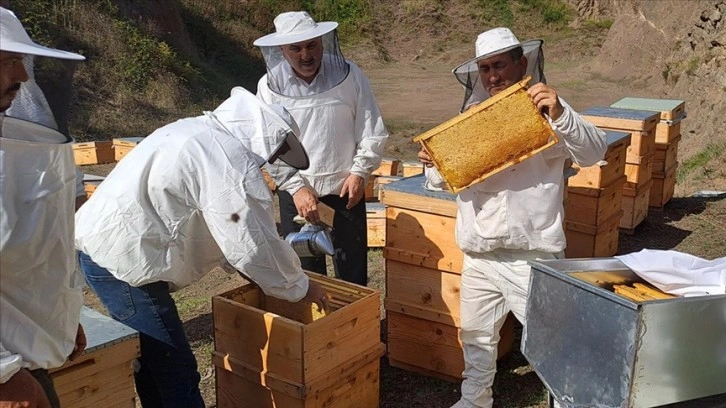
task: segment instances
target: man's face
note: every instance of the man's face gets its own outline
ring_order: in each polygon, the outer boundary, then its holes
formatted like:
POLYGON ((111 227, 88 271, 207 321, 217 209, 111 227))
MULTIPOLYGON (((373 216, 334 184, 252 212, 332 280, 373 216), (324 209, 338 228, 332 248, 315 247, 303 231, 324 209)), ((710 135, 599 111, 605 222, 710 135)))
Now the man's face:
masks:
POLYGON ((294 70, 297 76, 309 83, 314 79, 317 74, 322 61, 323 51, 322 37, 318 37, 314 39, 288 45, 281 46, 284 56, 294 70))
POLYGON ((478 63, 479 73, 483 86, 490 96, 493 96, 510 86, 523 79, 527 66, 527 61, 525 57, 520 58, 518 61, 514 61, 509 53, 506 52, 480 61, 478 63))
POLYGON ((21 83, 27 81, 29 78, 23 64, 23 60, 24 54, 2 51, 0 51, 0 112, 4 112, 11 104, 20 88, 21 83))

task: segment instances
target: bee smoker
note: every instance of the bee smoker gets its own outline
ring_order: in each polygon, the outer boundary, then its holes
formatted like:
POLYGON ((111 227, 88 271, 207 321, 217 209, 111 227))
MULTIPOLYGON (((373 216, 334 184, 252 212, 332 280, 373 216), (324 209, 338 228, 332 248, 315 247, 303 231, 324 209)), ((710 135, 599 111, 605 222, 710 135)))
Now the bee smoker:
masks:
POLYGON ((299 257, 317 257, 323 255, 334 256, 335 253, 329 228, 323 225, 317 225, 305 223, 299 232, 294 232, 289 234, 285 237, 285 241, 289 243, 299 257))

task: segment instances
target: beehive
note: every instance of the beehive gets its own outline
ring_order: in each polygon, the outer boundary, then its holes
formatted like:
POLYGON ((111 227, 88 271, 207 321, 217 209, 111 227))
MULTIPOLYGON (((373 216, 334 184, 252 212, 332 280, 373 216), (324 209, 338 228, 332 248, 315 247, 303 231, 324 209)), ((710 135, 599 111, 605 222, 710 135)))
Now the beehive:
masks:
POLYGON ((138 332, 110 318, 84 306, 81 312, 80 320, 85 330, 87 345, 84 353, 75 360, 66 362, 63 366, 50 371, 62 407, 85 408, 99 407, 118 408, 134 408, 136 404, 132 363, 139 355, 140 351, 138 332))
POLYGON ((213 297, 214 345, 213 362, 216 370, 218 407, 265 407, 334 408, 368 406, 378 406, 379 358, 385 349, 380 341, 380 316, 379 293, 369 288, 309 273, 310 279, 323 287, 330 297, 331 312, 315 320, 310 304, 285 302, 265 295, 255 284, 249 284, 213 297))
POLYGON ((508 167, 518 163, 557 143, 555 134, 546 118, 539 112, 526 91, 528 77, 454 118, 415 138, 414 141, 421 143, 451 190, 457 192, 494 174, 508 167))
POLYGON ((87 165, 113 163, 115 160, 111 141, 98 141, 94 142, 73 143, 73 148, 74 158, 76 165, 87 165))
POLYGON ((386 238, 386 225, 385 206, 379 203, 366 203, 367 231, 367 242, 368 247, 384 247, 386 238))
POLYGON ((113 141, 114 157, 117 162, 127 155, 135 146, 144 139, 141 137, 126 137, 124 138, 114 138, 113 141))

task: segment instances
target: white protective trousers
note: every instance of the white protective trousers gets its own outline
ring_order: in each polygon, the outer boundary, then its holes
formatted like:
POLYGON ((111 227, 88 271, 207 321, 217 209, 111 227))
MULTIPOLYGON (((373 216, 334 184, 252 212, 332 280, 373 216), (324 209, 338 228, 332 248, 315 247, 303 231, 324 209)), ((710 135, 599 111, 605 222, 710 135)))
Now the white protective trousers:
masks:
POLYGON ((498 249, 487 253, 465 254, 461 279, 460 305, 461 321, 460 338, 462 342, 465 365, 461 390, 462 398, 451 408, 491 408, 493 404, 492 387, 496 371, 497 348, 500 337, 499 332, 510 310, 520 322, 524 324, 527 296, 529 289, 531 269, 527 262, 531 260, 557 259, 560 255, 539 251, 504 249, 498 249))

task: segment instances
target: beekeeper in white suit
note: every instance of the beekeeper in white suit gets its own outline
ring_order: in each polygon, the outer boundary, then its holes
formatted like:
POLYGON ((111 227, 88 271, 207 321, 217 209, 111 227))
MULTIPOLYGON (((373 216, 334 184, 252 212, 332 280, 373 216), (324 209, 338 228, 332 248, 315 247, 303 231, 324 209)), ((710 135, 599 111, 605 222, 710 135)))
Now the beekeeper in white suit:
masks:
POLYGON ((201 116, 183 119, 160 128, 144 139, 113 170, 76 215, 76 247, 80 252, 80 265, 89 285, 95 291, 113 318, 139 331, 141 352, 135 378, 137 392, 144 407, 205 407, 198 386, 200 380, 195 359, 184 332, 171 292, 193 283, 217 266, 228 263, 260 286, 267 295, 294 302, 304 300, 326 307, 327 299, 322 288, 307 278, 293 249, 279 237, 274 220, 272 195, 259 168, 263 165, 277 183, 282 183, 299 169, 308 168, 308 158, 296 135, 298 131, 296 124, 283 108, 268 105, 242 88, 233 88, 230 97, 214 111, 201 116))
MULTIPOLYGON (((275 32, 258 39, 253 43, 261 49, 268 71, 258 82, 258 95, 267 102, 284 106, 301 126, 301 140, 310 157, 310 167, 280 186, 278 193, 282 233, 286 235, 301 228, 292 221, 296 214, 315 222, 318 218, 316 202, 320 201, 335 209, 333 236, 335 270, 344 281, 367 285, 367 225, 364 194, 367 181, 373 171, 380 165, 382 152, 388 136, 372 88, 365 74, 353 63, 345 59, 339 47, 335 22, 316 22, 304 11, 280 13, 274 20, 275 32)), ((322 256, 315 258, 302 258, 304 269, 326 274, 326 259, 322 256)))
POLYGON ((31 40, 15 15, 5 8, 0 8, 0 160, 0 190, 1 194, 0 215, 0 404, 26 403, 30 406, 59 406, 58 398, 47 369, 59 367, 70 357, 79 355, 85 346, 85 336, 79 323, 83 278, 75 272, 73 240, 73 219, 75 195, 75 168, 70 138, 53 129, 22 120, 4 116, 23 83, 29 79, 22 62, 26 55, 33 55, 83 61, 83 56, 38 45, 31 40))
MULTIPOLYGON (((462 111, 495 95, 529 75, 533 77, 527 92, 534 103, 550 122, 559 139, 558 144, 460 192, 457 198, 456 240, 464 255, 460 296, 461 327, 460 331, 465 363, 460 399, 453 408, 490 408, 493 403, 491 387, 495 376, 499 331, 510 310, 524 324, 530 273, 528 261, 561 258, 566 245, 563 224, 564 163, 569 159, 584 167, 592 165, 602 159, 607 147, 604 133, 584 120, 545 83, 543 72, 542 40, 532 40, 521 43, 508 28, 495 28, 479 35, 476 41, 476 56, 452 70, 466 90, 462 111)), ((443 188, 443 179, 432 165, 430 156, 422 149, 418 158, 426 164, 426 183, 429 188, 443 188)))

